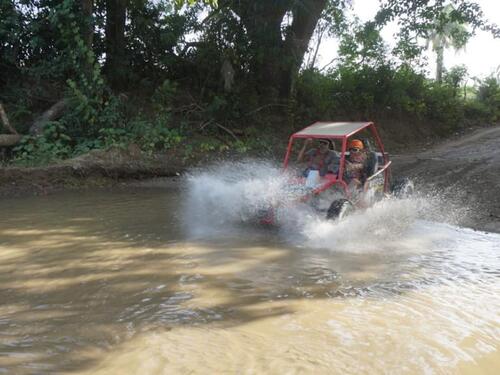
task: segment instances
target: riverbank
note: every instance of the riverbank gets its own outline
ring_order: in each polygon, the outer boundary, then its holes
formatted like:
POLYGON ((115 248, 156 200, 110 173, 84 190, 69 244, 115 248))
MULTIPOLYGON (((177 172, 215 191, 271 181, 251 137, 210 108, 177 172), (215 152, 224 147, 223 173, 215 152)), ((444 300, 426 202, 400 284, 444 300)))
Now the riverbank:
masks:
POLYGON ((119 184, 161 177, 174 177, 180 175, 193 161, 176 158, 168 154, 154 155, 148 155, 128 150, 113 149, 105 151, 101 150, 92 151, 87 154, 52 165, 40 167, 20 167, 12 166, 0 168, 0 198, 29 195, 42 195, 54 193, 62 190, 81 189, 90 189, 98 187, 113 187, 119 184))

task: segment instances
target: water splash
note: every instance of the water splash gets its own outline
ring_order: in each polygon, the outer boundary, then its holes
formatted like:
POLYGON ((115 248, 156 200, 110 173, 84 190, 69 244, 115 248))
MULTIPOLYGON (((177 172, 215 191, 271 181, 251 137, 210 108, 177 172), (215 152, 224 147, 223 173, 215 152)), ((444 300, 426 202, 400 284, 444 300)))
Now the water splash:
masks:
POLYGON ((439 230, 423 233, 415 223, 435 221, 457 224, 467 212, 464 206, 454 205, 436 193, 417 194, 410 199, 388 199, 381 201, 366 209, 358 210, 342 221, 329 221, 325 219, 325 213, 316 211, 306 204, 285 205, 303 192, 289 190, 289 175, 283 174, 281 169, 271 163, 260 161, 248 160, 236 163, 222 163, 203 170, 193 171, 186 178, 187 189, 184 210, 185 226, 191 236, 209 236, 233 235, 243 229, 241 223, 248 228, 249 224, 258 222, 257 217, 267 208, 282 203, 280 213, 280 234, 295 245, 349 252, 393 251, 418 248, 425 249, 430 242, 438 240, 441 235, 439 230))
POLYGON ((279 168, 267 162, 248 160, 243 162, 233 163, 225 163, 212 166, 204 170, 196 170, 187 175, 186 180, 187 191, 184 207, 184 218, 189 234, 197 236, 230 232, 241 222, 250 222, 257 216, 259 212, 283 199, 283 188, 286 182, 286 178, 279 168))

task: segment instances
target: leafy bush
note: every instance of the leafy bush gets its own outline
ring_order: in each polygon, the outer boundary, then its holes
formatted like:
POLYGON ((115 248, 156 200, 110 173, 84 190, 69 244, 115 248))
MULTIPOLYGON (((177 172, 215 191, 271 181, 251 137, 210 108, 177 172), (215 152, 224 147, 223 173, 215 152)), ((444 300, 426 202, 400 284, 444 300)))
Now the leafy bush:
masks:
POLYGON ((148 122, 144 120, 138 119, 134 121, 130 124, 130 140, 135 143, 144 151, 151 154, 155 151, 166 150, 179 144, 184 138, 180 130, 176 128, 172 128, 168 127, 168 123, 169 119, 168 115, 158 116, 153 122, 148 122))
POLYGON ((459 94, 459 90, 460 86, 466 79, 468 75, 467 68, 463 65, 453 66, 449 71, 445 71, 444 78, 444 82, 453 88, 453 95, 456 96, 459 94))
POLYGON ((327 118, 335 109, 335 95, 338 94, 335 90, 335 80, 328 76, 324 75, 313 69, 308 69, 301 74, 297 82, 298 100, 297 99, 298 110, 303 117, 312 118, 316 116, 327 118))
POLYGON ((70 145, 71 139, 66 133, 66 127, 57 121, 46 124, 42 135, 38 137, 30 136, 26 136, 22 138, 20 144, 14 148, 15 156, 14 162, 21 165, 40 165, 49 163, 58 160, 66 158, 71 155, 72 149, 70 145))
POLYGON ((484 103, 480 101, 476 100, 469 100, 464 103, 464 112, 465 118, 469 119, 476 122, 489 122, 491 119, 491 111, 489 107, 484 103))
POLYGON ((500 118, 500 83, 498 79, 494 77, 489 77, 482 81, 478 89, 477 96, 478 101, 482 104, 488 108, 490 119, 490 121, 498 121, 500 118))
POLYGON ((167 150, 179 144, 184 138, 180 129, 168 127, 169 119, 167 113, 150 120, 138 117, 120 127, 109 127, 100 129, 97 138, 80 137, 74 138, 68 136, 67 128, 60 122, 53 122, 46 124, 42 135, 38 137, 32 136, 27 136, 23 138, 18 146, 14 148, 14 162, 21 165, 41 165, 71 157, 97 149, 104 149, 113 148, 126 149, 131 144, 135 144, 143 151, 149 154, 154 152, 167 150))
POLYGON ((439 84, 429 80, 406 65, 395 68, 388 65, 381 65, 373 67, 366 66, 356 67, 343 66, 331 73, 325 75, 313 70, 304 71, 299 78, 298 85, 298 111, 302 117, 314 119, 320 118, 329 119, 334 118, 367 120, 382 116, 395 116, 411 118, 417 117, 420 121, 429 121, 440 124, 440 132, 448 131, 462 122, 464 115, 464 102, 456 97, 456 86, 445 84, 439 84))
POLYGON ((156 112, 160 112, 162 113, 167 112, 171 110, 172 103, 177 93, 177 85, 173 82, 169 80, 165 80, 159 87, 157 87, 151 98, 153 104, 153 108, 156 112))
POLYGON ((439 124, 438 132, 443 133, 450 131, 457 127, 460 127, 463 121, 464 116, 463 107, 463 102, 457 99, 454 93, 454 89, 447 85, 438 84, 437 82, 429 82, 425 91, 426 117, 427 118, 439 124))

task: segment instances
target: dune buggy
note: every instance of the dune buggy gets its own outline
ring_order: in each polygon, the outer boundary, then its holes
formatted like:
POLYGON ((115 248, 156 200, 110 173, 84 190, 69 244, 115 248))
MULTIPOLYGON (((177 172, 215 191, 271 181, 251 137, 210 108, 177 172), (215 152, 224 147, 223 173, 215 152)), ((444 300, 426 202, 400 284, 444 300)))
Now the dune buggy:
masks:
POLYGON ((271 224, 279 222, 283 209, 298 202, 306 203, 317 211, 324 214, 327 219, 340 219, 357 208, 365 208, 393 193, 397 195, 407 195, 412 192, 413 186, 409 180, 401 180, 391 185, 391 164, 388 153, 385 152, 381 139, 373 122, 317 122, 291 135, 289 140, 283 167, 288 177, 285 188, 289 193, 291 199, 279 202, 261 212, 260 219, 262 223, 271 224), (295 154, 297 150, 296 144, 308 139, 313 139, 329 142, 329 152, 335 155, 332 162, 322 172, 314 169, 293 167, 295 154), (357 143, 362 142, 362 150, 364 154, 363 171, 363 177, 359 184, 353 184, 347 172, 349 163, 350 153, 348 146, 355 138, 357 143))

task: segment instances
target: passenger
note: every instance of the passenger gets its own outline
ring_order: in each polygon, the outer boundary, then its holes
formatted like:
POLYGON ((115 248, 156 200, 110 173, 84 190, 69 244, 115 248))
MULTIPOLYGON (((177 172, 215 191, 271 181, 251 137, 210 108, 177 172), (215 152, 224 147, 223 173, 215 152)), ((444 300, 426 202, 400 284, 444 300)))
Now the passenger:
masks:
POLYGON ((348 142, 348 147, 349 155, 346 159, 345 166, 346 170, 345 174, 347 182, 354 187, 359 189, 363 184, 367 177, 366 174, 366 165, 367 157, 366 153, 364 149, 364 145, 362 141, 358 139, 354 139, 348 142))
POLYGON ((326 139, 319 139, 319 144, 317 148, 311 148, 306 151, 306 148, 310 147, 313 141, 312 137, 305 140, 304 145, 300 151, 297 160, 299 163, 307 160, 307 167, 303 174, 306 178, 310 170, 318 170, 320 175, 320 176, 324 176, 328 171, 331 164, 333 164, 338 157, 334 151, 330 150, 330 140, 326 139))

